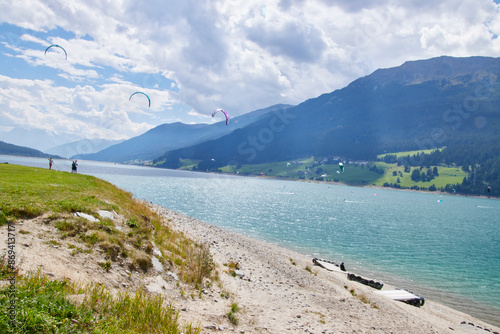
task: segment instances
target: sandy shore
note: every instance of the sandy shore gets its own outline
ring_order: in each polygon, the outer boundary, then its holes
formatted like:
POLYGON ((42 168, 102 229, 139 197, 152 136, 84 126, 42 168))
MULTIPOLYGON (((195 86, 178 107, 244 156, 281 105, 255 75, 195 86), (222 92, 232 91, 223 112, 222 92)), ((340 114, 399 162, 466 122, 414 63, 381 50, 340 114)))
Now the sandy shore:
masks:
MULTIPOLYGON (((152 268, 146 274, 128 271, 128 267, 118 260, 107 272, 96 263, 103 261, 105 255, 99 252, 73 254, 68 242, 61 240, 57 246, 48 242, 58 234, 55 227, 44 222, 44 216, 24 221, 19 227, 28 232, 16 236, 19 267, 24 271, 40 268, 54 278, 66 278, 83 283, 91 282, 103 284, 114 290, 133 289, 146 289, 153 293, 161 293, 179 312, 181 322, 199 325, 204 333, 329 333, 500 333, 500 328, 488 324, 471 316, 426 299, 424 307, 416 307, 378 295, 373 288, 348 280, 345 273, 329 271, 314 265, 310 257, 267 243, 223 230, 219 228, 159 206, 150 204, 152 208, 164 216, 173 229, 182 231, 194 241, 208 244, 220 278, 201 292, 181 283, 174 274, 160 268, 152 268), (237 325, 230 321, 227 315, 234 303, 239 309, 234 315, 237 325), (240 267, 236 275, 231 275, 228 265, 237 262, 240 267)), ((5 224, 0 230, 0 238, 5 241, 7 229, 5 224)))
POLYGON ((346 274, 328 271, 313 264, 310 257, 267 243, 223 230, 200 221, 158 206, 152 206, 170 221, 173 227, 184 232, 194 240, 209 244, 219 271, 227 270, 224 264, 235 262, 239 264, 242 277, 221 273, 221 289, 225 291, 218 291, 218 287, 212 287, 203 301, 190 300, 180 301, 180 307, 186 311, 180 312, 183 319, 201 323, 206 333, 218 332, 259 333, 477 333, 500 332, 499 328, 485 323, 468 315, 431 301, 427 300, 424 306, 419 308, 381 296, 376 294, 374 289, 347 279, 346 274), (235 315, 239 318, 238 326, 231 325, 226 318, 220 315, 229 312, 231 303, 236 303, 242 310, 235 315), (229 300, 222 298, 220 292, 229 294, 229 300), (212 332, 208 328, 218 329, 212 332))

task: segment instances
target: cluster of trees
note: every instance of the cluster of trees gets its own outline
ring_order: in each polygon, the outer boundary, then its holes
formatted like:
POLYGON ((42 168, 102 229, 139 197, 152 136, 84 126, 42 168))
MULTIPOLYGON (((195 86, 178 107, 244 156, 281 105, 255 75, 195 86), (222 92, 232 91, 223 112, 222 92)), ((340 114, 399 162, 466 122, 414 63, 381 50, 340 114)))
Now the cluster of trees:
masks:
POLYGON ((415 168, 412 173, 411 175, 411 179, 416 182, 420 181, 424 182, 428 182, 435 178, 435 177, 439 176, 438 169, 436 166, 432 169, 428 167, 426 172, 423 171, 423 166, 419 167, 421 168, 415 168))
POLYGON ((402 188, 400 184, 398 183, 400 182, 396 183, 390 183, 386 182, 382 185, 385 187, 388 187, 393 188, 400 189, 402 188))
MULTIPOLYGON (((451 193, 494 196, 500 196, 500 154, 500 135, 492 136, 489 141, 479 141, 474 138, 466 138, 440 150, 436 150, 428 154, 422 153, 400 157, 393 155, 388 155, 384 156, 383 161, 389 163, 396 163, 401 166, 405 166, 405 172, 409 172, 414 167, 421 167, 413 169, 411 176, 413 181, 422 181, 426 182, 432 180, 437 174, 437 167, 434 167, 431 171, 430 166, 459 166, 469 175, 463 179, 461 183, 449 184, 439 190, 451 193), (427 170, 425 173, 421 170, 427 166, 427 170)), ((387 184, 387 186, 399 187, 397 185, 393 185, 387 184)), ((427 190, 434 190, 431 185, 427 190)))
POLYGON ((384 170, 383 169, 379 169, 375 166, 377 165, 373 165, 368 167, 368 169, 371 171, 379 174, 382 175, 384 174, 384 170))
MULTIPOLYGON (((409 189, 414 190, 423 190, 434 191, 438 190, 434 183, 428 187, 423 187, 425 186, 420 187, 415 185, 415 186, 410 187, 409 189)), ((398 183, 388 183, 386 182, 382 185, 385 187, 389 187, 397 189, 401 189, 403 187, 398 183)), ((441 187, 439 190, 443 192, 446 191, 445 188, 441 187)))

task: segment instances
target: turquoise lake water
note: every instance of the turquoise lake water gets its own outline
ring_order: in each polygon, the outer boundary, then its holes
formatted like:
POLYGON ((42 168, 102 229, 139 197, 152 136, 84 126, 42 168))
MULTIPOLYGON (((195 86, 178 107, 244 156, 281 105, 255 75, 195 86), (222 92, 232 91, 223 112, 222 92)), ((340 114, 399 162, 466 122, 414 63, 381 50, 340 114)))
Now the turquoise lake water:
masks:
MULTIPOLYGON (((419 295, 473 315, 495 325, 500 325, 500 200, 370 188, 365 188, 312 183, 167 170, 84 161, 80 161, 79 172, 94 175, 131 192, 138 198, 147 200, 225 229, 280 245, 307 255, 345 263, 347 270, 409 290, 419 295)), ((47 159, 0 156, 0 161, 47 168, 47 159)), ((70 161, 56 160, 54 169, 70 171, 70 161)))

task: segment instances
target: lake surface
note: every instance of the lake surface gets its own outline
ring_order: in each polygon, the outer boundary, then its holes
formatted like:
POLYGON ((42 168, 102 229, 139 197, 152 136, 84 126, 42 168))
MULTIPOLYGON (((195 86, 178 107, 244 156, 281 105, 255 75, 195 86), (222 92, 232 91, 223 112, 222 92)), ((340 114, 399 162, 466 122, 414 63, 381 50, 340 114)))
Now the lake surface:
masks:
MULTIPOLYGON (((500 325, 500 200, 369 188, 268 179, 256 177, 229 176, 86 161, 79 161, 78 172, 97 176, 133 193, 137 198, 144 199, 228 230, 270 242, 308 255, 345 263, 347 270, 409 290, 423 297, 445 304, 496 325, 500 325)), ((25 165, 48 168, 47 159, 0 156, 0 161, 25 165)), ((55 160, 54 170, 70 171, 71 162, 67 160, 55 160)))

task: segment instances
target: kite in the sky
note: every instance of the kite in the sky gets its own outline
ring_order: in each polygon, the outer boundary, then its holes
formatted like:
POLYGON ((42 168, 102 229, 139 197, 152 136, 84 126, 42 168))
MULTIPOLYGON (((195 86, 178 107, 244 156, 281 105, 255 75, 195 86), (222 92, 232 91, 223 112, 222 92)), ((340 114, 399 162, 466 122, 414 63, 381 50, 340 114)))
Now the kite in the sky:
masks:
POLYGON ((143 92, 139 92, 139 91, 134 93, 129 97, 129 101, 131 100, 132 96, 134 96, 136 94, 142 94, 147 97, 149 103, 148 107, 150 107, 151 103, 151 101, 148 95, 143 92))
POLYGON ((222 109, 215 109, 212 114, 212 117, 214 117, 217 112, 220 111, 225 114, 226 120, 226 125, 228 125, 230 118, 226 111, 222 109))
POLYGON ((339 165, 340 170, 343 174, 344 170, 344 166, 342 162, 340 162, 339 165))
POLYGON ((51 48, 53 47, 57 47, 63 50, 65 54, 65 59, 67 59, 67 53, 65 49, 59 45, 55 44, 53 44, 51 45, 45 49, 45 51, 44 55, 46 55, 47 51, 51 48))

